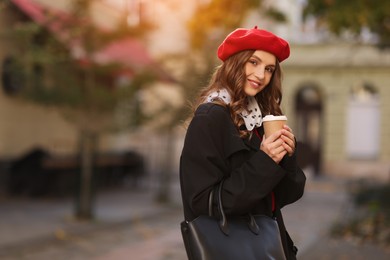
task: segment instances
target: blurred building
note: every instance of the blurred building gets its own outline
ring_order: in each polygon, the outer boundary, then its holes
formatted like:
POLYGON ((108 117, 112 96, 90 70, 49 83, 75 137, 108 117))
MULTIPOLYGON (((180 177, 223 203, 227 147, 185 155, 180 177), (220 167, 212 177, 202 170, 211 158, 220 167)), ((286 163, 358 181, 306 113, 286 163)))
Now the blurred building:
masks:
POLYGON ((301 18, 305 0, 282 0, 280 1, 265 1, 265 5, 270 5, 275 7, 286 15, 288 22, 282 24, 264 20, 256 13, 247 18, 246 26, 252 26, 257 23, 262 27, 275 32, 289 40, 291 47, 291 57, 282 64, 284 71, 284 90, 283 105, 299 141, 303 143, 300 147, 300 160, 302 165, 310 165, 309 169, 314 174, 326 174, 356 178, 376 178, 389 180, 390 172, 390 125, 386 120, 390 115, 390 91, 389 87, 390 73, 390 51, 380 49, 374 45, 376 37, 364 30, 358 40, 336 38, 325 29, 316 25, 316 20, 310 17, 305 21, 301 18))
MULTIPOLYGON (((2 156, 16 156, 34 146, 44 146, 55 152, 72 152, 76 146, 75 130, 71 124, 64 120, 62 116, 54 109, 35 105, 16 98, 17 89, 23 87, 20 79, 23 75, 16 70, 11 72, 13 57, 25 56, 25 53, 20 53, 20 47, 18 43, 19 37, 8 29, 22 24, 26 21, 32 21, 45 27, 50 15, 66 16, 69 11, 70 1, 21 0, 1 1, 1 30, 0 52, 2 80, 2 87, 0 91, 2 122, 0 129, 1 137, 0 147, 2 156)), ((116 73, 114 81, 108 84, 120 85, 130 81, 132 76, 138 71, 144 68, 150 68, 155 71, 160 79, 156 84, 169 89, 169 83, 173 83, 172 77, 159 68, 141 41, 130 37, 125 37, 109 44, 94 54, 94 62, 101 64, 121 64, 122 68, 116 73)), ((93 7, 93 15, 100 18, 95 22, 104 29, 112 27, 109 22, 103 24, 99 19, 110 21, 114 18, 118 19, 119 13, 116 9, 104 8, 105 6, 98 5, 93 7), (95 12, 103 14, 99 16, 95 12)), ((83 59, 82 52, 77 45, 72 46, 65 46, 70 52, 74 59, 83 59)), ((48 31, 61 41, 62 31, 54 26, 49 25, 48 31)), ((26 61, 30 58, 26 56, 26 61)))
POLYGON ((314 161, 314 172, 355 177, 371 177, 385 179, 389 178, 390 164, 390 126, 386 119, 390 117, 390 90, 388 85, 390 74, 390 53, 378 50, 375 46, 357 44, 332 43, 328 44, 299 45, 293 43, 291 57, 284 65, 284 106, 298 139, 307 145, 300 148, 309 150, 303 154, 314 161))
MULTIPOLYGON (((61 110, 51 107, 42 106, 24 100, 18 97, 18 89, 25 87, 22 79, 25 68, 15 69, 15 58, 21 58, 27 62, 31 59, 23 49, 20 43, 21 37, 12 28, 20 28, 24 29, 23 25, 32 22, 44 27, 61 43, 65 34, 60 24, 52 21, 68 19, 71 6, 70 1, 19 0, 0 1, 0 66, 0 72, 2 76, 0 94, 0 166, 0 186, 4 185, 4 172, 9 171, 9 164, 21 160, 30 154, 35 154, 36 151, 44 151, 43 155, 47 152, 54 156, 62 156, 75 155, 79 146, 79 130, 71 121, 67 120, 61 110)), ((148 105, 146 113, 153 113, 157 111, 180 105, 181 99, 171 97, 181 95, 175 80, 163 69, 159 66, 139 39, 125 36, 108 44, 93 55, 93 62, 103 65, 112 64, 120 67, 106 84, 112 88, 128 84, 136 73, 145 69, 153 73, 157 79, 137 95, 138 101, 148 105)), ((165 140, 160 133, 146 139, 147 131, 141 131, 141 138, 125 129, 118 132, 109 132, 100 136, 98 151, 102 153, 119 154, 128 154, 132 149, 144 155, 148 154, 149 167, 153 167, 158 159, 155 151, 163 151, 154 147, 165 145, 165 140)), ((91 16, 95 18, 94 23, 103 30, 111 30, 115 24, 109 21, 117 21, 124 15, 116 9, 97 1, 92 7, 91 16)), ((84 62, 83 50, 76 44, 67 45, 68 41, 63 41, 65 49, 69 50, 69 55, 76 60, 84 62)), ((162 113, 149 127, 158 126, 161 120, 166 120, 167 114, 162 113)), ((117 113, 114 119, 121 121, 129 120, 129 114, 117 113)), ((38 73, 39 71, 32 67, 31 73, 38 73)), ((122 157, 109 159, 112 163, 122 157)), ((43 77, 44 81, 50 81, 50 77, 43 77)))
MULTIPOLYGON (((353 177, 372 177, 387 179, 390 173, 390 125, 386 120, 390 115, 390 73, 390 52, 377 49, 372 43, 372 36, 367 32, 360 42, 342 41, 333 37, 325 30, 317 28, 314 18, 303 21, 301 17, 305 0, 288 0, 274 1, 263 1, 265 6, 275 6, 287 16, 287 23, 277 23, 264 18, 260 10, 252 10, 244 22, 243 27, 257 26, 274 32, 289 40, 291 44, 291 57, 282 64, 284 72, 284 87, 283 108, 300 143, 300 161, 312 174, 326 174, 353 177)), ((144 43, 151 56, 163 62, 175 77, 180 77, 183 63, 176 58, 189 52, 189 35, 186 23, 198 5, 209 2, 209 0, 192 0, 188 1, 174 0, 101 0, 94 2, 93 15, 97 24, 109 28, 114 26, 125 12, 128 16, 128 24, 136 24, 145 19, 152 21, 157 27, 148 34, 144 43)), ((75 136, 74 129, 53 110, 49 112, 45 109, 16 101, 0 92, 0 117, 7 123, 0 125, 0 152, 9 155, 16 155, 36 143, 59 150, 72 151, 76 140, 65 140, 64 136, 75 136), (37 122, 46 122, 46 130, 42 129, 37 122), (51 133, 49 139, 47 133, 48 127, 51 133), (16 143, 3 141, 14 139, 16 143), (21 115, 15 118, 14 111, 21 115), (25 129, 31 129, 26 134, 25 129)), ((143 94, 148 98, 155 101, 166 95, 168 101, 180 106, 181 96, 177 89, 156 87, 160 90, 143 94)), ((36 2, 64 10, 70 7, 70 0, 34 0, 36 2)), ((124 146, 127 135, 116 135, 106 139, 106 143, 119 147, 124 146)), ((180 152, 184 129, 180 127, 176 137, 176 158, 180 152)), ((0 56, 3 60, 5 56, 4 50, 11 47, 2 41, 0 45, 0 56)), ((14 18, 2 16, 0 26, 5 26, 9 20, 14 18)), ((149 109, 161 110, 161 106, 157 105, 149 109)))

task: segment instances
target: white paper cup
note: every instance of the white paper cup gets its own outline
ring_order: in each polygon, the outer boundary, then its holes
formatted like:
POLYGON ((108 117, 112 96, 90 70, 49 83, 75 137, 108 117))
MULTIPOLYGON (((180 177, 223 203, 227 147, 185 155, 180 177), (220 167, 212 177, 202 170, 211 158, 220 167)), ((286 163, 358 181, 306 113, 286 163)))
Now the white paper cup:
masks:
POLYGON ((273 134, 275 132, 283 128, 283 125, 286 124, 287 120, 287 117, 283 115, 281 116, 268 115, 263 118, 263 124, 265 136, 266 138, 273 134))

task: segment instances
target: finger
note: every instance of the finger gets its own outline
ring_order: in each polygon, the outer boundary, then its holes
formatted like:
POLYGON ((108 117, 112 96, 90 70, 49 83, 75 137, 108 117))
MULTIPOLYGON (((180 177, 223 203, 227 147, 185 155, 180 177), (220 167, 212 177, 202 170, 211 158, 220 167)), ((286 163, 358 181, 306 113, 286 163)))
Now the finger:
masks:
POLYGON ((282 135, 280 139, 284 141, 286 143, 293 148, 295 147, 295 138, 291 138, 288 136, 282 135))
POLYGON ((288 152, 288 153, 290 156, 294 154, 295 150, 295 142, 289 139, 283 144, 283 146, 288 152))
POLYGON ((294 153, 294 149, 287 144, 285 143, 283 143, 283 147, 288 154, 291 155, 294 153))
POLYGON ((282 135, 284 135, 290 138, 290 139, 294 139, 294 134, 291 132, 285 129, 282 130, 282 135))
POLYGON ((279 155, 284 152, 286 151, 286 149, 285 145, 280 145, 280 146, 274 149, 275 155, 279 155))
MULTIPOLYGON (((287 155, 287 151, 282 147, 281 146, 282 150, 280 151, 274 150, 270 151, 268 155, 277 163, 279 163, 283 157, 284 157, 286 153, 287 155)), ((280 149, 279 147, 278 149, 280 149)))
POLYGON ((271 143, 267 144, 266 145, 268 150, 274 155, 278 154, 280 151, 278 149, 282 148, 282 150, 284 149, 282 145, 285 142, 280 138, 275 141, 271 143))
POLYGON ((285 150, 282 144, 285 142, 280 138, 274 142, 270 143, 264 142, 261 144, 260 149, 264 151, 266 153, 272 158, 278 157, 279 154, 285 150))
POLYGON ((280 155, 281 155, 281 159, 288 153, 285 149, 280 155))
POLYGON ((283 125, 283 128, 288 131, 291 132, 292 132, 292 129, 287 125, 283 125))
POLYGON ((278 155, 277 159, 275 159, 275 163, 276 161, 279 165, 280 162, 287 153, 287 151, 284 151, 278 155))
POLYGON ((279 138, 273 142, 274 147, 277 147, 282 145, 283 142, 284 144, 284 140, 281 138, 279 138))
POLYGON ((274 142, 269 145, 271 146, 269 146, 271 150, 275 150, 281 152, 278 150, 284 150, 283 146, 283 142, 284 143, 286 142, 282 139, 280 138, 278 139, 274 142))
POLYGON ((294 149, 295 147, 295 139, 293 139, 287 136, 283 135, 281 137, 282 140, 294 149))

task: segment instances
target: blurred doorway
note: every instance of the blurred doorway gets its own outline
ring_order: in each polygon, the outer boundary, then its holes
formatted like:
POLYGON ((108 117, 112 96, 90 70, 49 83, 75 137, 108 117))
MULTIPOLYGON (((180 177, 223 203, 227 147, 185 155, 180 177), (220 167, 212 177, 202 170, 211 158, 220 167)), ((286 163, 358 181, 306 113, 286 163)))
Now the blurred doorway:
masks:
POLYGON ((319 88, 316 84, 303 84, 298 90, 295 97, 295 110, 297 126, 296 133, 295 132, 298 142, 298 162, 302 168, 306 168, 310 167, 313 171, 314 176, 320 175, 321 171, 321 163, 322 141, 321 139, 323 107, 323 100, 321 92, 319 88))

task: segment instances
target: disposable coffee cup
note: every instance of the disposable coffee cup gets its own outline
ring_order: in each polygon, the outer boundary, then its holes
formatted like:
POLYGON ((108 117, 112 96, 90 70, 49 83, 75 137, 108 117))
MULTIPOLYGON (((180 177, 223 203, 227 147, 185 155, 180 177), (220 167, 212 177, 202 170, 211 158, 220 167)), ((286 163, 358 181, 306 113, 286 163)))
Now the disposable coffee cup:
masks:
POLYGON ((283 125, 285 125, 287 121, 287 117, 283 115, 281 116, 268 115, 263 118, 263 124, 265 136, 266 138, 268 137, 277 131, 283 128, 283 125))

